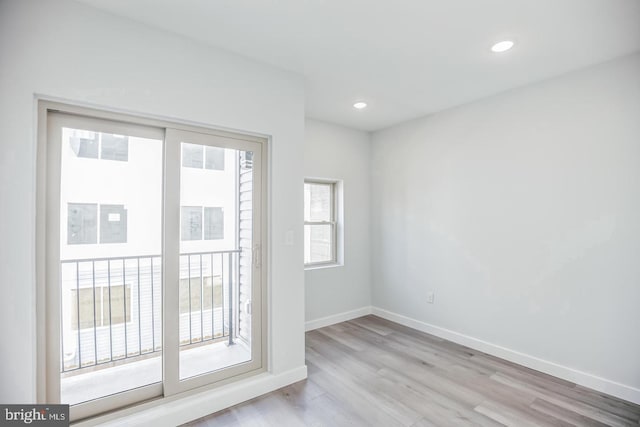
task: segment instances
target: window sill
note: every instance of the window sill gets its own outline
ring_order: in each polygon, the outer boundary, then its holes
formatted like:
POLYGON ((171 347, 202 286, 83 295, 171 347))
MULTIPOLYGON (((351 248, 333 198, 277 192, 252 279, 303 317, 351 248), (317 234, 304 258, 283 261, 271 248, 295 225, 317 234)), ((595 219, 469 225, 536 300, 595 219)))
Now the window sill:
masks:
POLYGON ((336 262, 331 262, 333 263, 314 264, 310 265, 305 265, 304 269, 307 271, 325 269, 329 268, 342 267, 344 266, 344 264, 336 262))

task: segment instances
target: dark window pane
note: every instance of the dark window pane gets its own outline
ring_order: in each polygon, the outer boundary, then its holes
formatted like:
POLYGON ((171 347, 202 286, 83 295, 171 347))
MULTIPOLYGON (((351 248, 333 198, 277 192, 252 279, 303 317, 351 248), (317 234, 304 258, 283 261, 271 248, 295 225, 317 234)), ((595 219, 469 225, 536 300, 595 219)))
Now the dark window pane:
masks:
POLYGON ((204 207, 204 239, 209 240, 224 239, 224 213, 223 208, 219 207, 204 207))
POLYGON ((213 170, 224 170, 225 164, 225 149, 223 148, 205 146, 205 168, 213 170))
POLYGON ((194 144, 182 143, 182 167, 203 168, 203 146, 194 144))
POLYGON ((101 158, 107 160, 128 161, 128 136, 123 136, 119 135, 102 133, 101 152, 101 158))
POLYGON ((202 207, 195 207, 183 206, 181 209, 181 240, 185 241, 190 240, 202 240, 202 207))
POLYGON ((127 243, 127 211, 123 205, 100 205, 100 243, 127 243))
POLYGON ((68 203, 67 244, 93 244, 97 243, 97 204, 68 203))

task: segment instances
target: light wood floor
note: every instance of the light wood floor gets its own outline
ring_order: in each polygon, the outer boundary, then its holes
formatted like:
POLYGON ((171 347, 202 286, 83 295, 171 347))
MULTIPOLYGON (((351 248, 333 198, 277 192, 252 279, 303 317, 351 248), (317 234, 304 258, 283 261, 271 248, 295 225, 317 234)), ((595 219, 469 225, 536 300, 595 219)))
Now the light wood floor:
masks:
POLYGON ((639 426, 640 406, 623 401, 438 338, 373 316, 360 318, 306 333, 306 361, 309 371, 308 379, 247 402, 192 422, 188 426, 385 426, 518 426, 639 426))

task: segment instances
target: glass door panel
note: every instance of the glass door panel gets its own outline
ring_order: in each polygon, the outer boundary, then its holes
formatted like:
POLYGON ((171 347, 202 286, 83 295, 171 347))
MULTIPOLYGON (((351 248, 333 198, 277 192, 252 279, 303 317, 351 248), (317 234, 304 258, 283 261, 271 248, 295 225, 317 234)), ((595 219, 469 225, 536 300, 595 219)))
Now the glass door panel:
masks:
POLYGON ((161 131, 102 121, 61 115, 53 132, 59 143, 60 167, 59 232, 60 240, 59 250, 60 362, 59 368, 60 402, 75 405, 162 382, 162 210, 163 136, 161 131))
POLYGON ((251 256, 246 256, 251 250, 251 202, 252 191, 250 183, 241 185, 241 174, 250 175, 251 169, 247 169, 246 158, 251 157, 251 153, 230 148, 181 141, 180 196, 179 320, 179 380, 185 379, 216 371, 251 360, 250 337, 246 334, 242 338, 240 331, 250 327, 250 320, 241 304, 249 304, 251 299, 250 274, 241 274, 241 268, 251 271, 251 256), (249 237, 249 244, 244 243, 245 252, 244 256, 240 244, 241 235, 249 237))

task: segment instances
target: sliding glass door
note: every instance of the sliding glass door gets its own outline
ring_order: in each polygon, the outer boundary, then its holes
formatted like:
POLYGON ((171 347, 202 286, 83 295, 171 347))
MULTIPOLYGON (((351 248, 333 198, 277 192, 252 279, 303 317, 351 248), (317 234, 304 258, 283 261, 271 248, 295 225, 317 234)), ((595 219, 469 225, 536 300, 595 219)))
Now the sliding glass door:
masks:
POLYGON ((47 114, 46 245, 46 276, 44 293, 46 302, 46 403, 70 403, 72 419, 78 419, 155 397, 172 395, 262 368, 263 364, 261 252, 263 203, 262 198, 262 141, 256 138, 175 128, 166 126, 51 112, 47 114))

